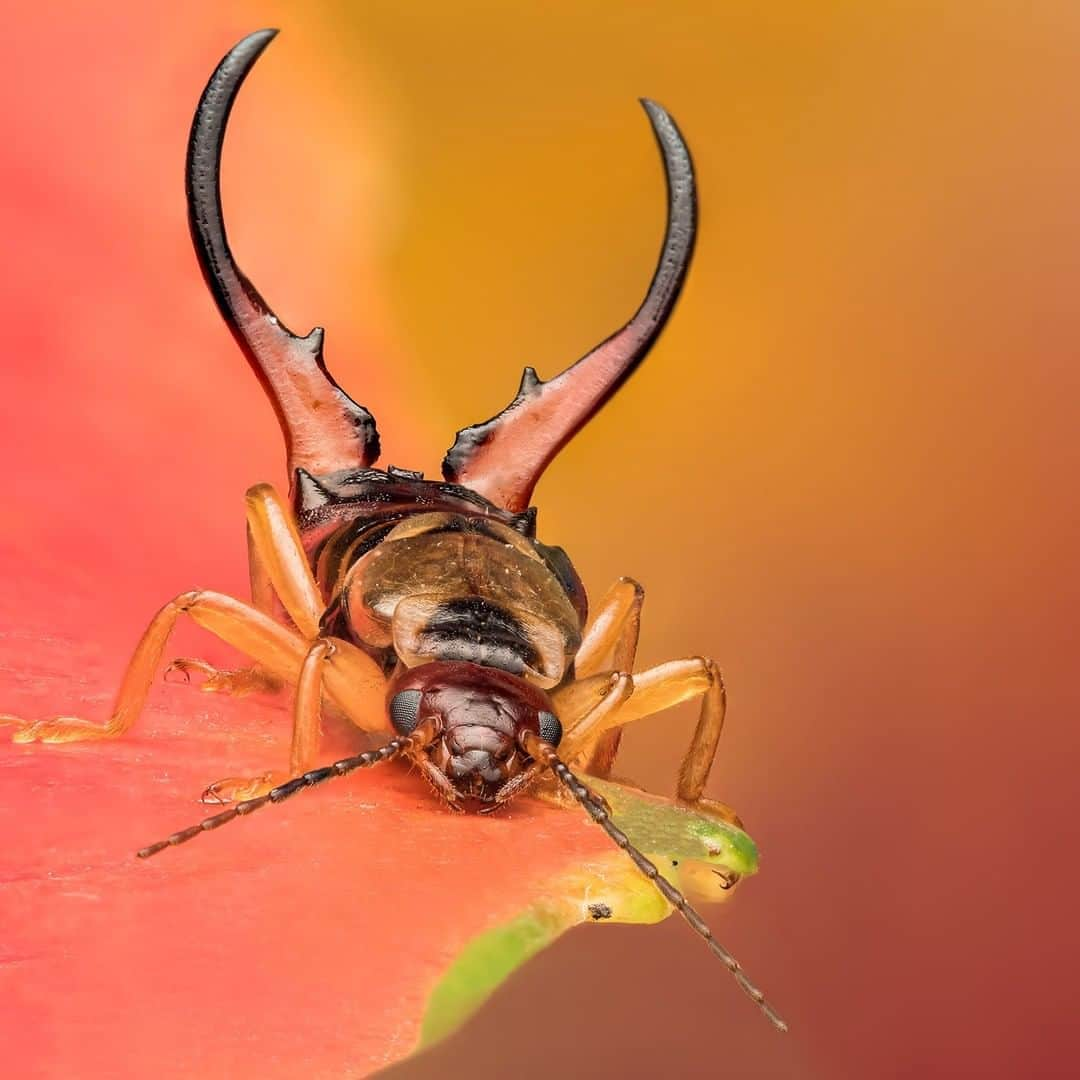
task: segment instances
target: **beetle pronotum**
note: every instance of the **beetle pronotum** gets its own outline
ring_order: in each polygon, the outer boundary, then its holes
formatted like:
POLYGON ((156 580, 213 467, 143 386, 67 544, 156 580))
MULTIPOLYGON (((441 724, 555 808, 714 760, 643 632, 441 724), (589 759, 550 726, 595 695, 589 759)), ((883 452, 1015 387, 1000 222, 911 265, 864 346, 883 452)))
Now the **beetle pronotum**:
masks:
POLYGON ((490 421, 459 431, 437 482, 409 470, 373 468, 380 449, 374 419, 333 381, 323 364, 321 327, 300 338, 283 326, 234 262, 226 237, 220 199, 220 160, 228 116, 244 78, 277 31, 263 30, 245 37, 225 56, 204 90, 192 126, 187 163, 189 220, 198 259, 218 307, 274 404, 287 444, 290 499, 261 483, 246 494, 252 603, 204 590, 185 592, 164 606, 150 623, 129 664, 110 720, 104 726, 73 718, 16 723, 16 741, 62 742, 120 736, 138 717, 178 615, 185 614, 249 656, 256 666, 236 672, 217 671, 201 661, 175 660, 173 668, 203 671, 207 688, 233 693, 290 683, 295 692, 289 773, 218 781, 203 796, 232 806, 137 853, 143 859, 334 777, 400 757, 414 763, 449 807, 493 809, 550 775, 626 853, 703 940, 779 1030, 786 1026, 681 893, 612 821, 608 805, 570 766, 602 779, 610 774, 623 725, 681 701, 701 697, 700 718, 678 779, 679 802, 724 821, 737 821, 730 809, 702 797, 724 721, 725 691, 716 663, 696 657, 633 673, 643 592, 630 578, 618 581, 590 616, 581 582, 562 549, 538 542, 531 493, 543 470, 637 367, 659 335, 681 290, 695 242, 696 200, 692 160, 675 123, 659 104, 642 99, 661 151, 668 185, 668 221, 659 264, 644 301, 628 323, 557 377, 545 383, 528 367, 512 404, 490 421), (319 720, 325 697, 365 732, 394 732, 382 746, 318 768, 319 720))

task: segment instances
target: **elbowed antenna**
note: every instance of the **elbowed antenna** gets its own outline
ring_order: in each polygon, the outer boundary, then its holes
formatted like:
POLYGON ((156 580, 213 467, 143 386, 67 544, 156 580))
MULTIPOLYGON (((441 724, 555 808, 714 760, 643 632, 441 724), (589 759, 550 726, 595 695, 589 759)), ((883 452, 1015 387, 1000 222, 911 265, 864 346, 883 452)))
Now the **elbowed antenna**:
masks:
POLYGON ((327 372, 322 354, 323 330, 317 327, 304 338, 296 337, 280 322, 252 284, 235 263, 227 240, 222 211, 220 185, 221 155, 228 119, 240 86, 278 30, 265 28, 242 39, 222 60, 204 90, 193 120, 187 154, 186 183, 191 235, 203 274, 222 314, 273 403, 286 440, 290 484, 295 490, 298 468, 316 477, 369 466, 379 457, 379 440, 372 414, 349 397, 327 372))
POLYGON ((517 396, 505 410, 486 422, 460 431, 442 466, 445 479, 471 488, 498 505, 518 513, 527 507, 540 475, 565 444, 593 417, 643 360, 658 337, 672 311, 684 281, 693 252, 697 215, 695 183, 691 155, 673 119, 660 105, 648 99, 640 99, 650 121, 663 158, 668 192, 668 223, 658 265, 644 301, 628 323, 561 374, 547 382, 540 381, 534 369, 526 367, 517 396))

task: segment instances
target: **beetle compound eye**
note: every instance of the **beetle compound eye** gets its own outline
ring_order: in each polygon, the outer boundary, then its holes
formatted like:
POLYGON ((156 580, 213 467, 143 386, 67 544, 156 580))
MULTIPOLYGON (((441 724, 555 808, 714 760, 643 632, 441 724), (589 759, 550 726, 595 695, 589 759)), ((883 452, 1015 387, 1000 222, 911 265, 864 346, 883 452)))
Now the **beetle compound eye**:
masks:
POLYGON ((542 711, 539 715, 539 736, 545 742, 553 746, 559 746, 563 733, 562 726, 558 718, 552 712, 542 711))
POLYGON ((419 708, 422 697, 422 691, 413 689, 403 691, 394 696, 390 705, 390 717, 392 726, 398 734, 407 735, 411 733, 417 725, 419 708))

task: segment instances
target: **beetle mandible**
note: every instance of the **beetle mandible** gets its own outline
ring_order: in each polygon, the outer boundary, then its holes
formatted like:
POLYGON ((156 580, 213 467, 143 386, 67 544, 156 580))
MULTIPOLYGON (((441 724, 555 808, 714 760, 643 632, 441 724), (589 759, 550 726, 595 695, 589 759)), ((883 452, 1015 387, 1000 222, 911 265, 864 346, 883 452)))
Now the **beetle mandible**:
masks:
POLYGON ((610 774, 623 725, 687 699, 701 697, 700 717, 678 779, 678 801, 720 821, 739 823, 731 810, 702 796, 725 718, 725 690, 714 661, 693 657, 633 674, 643 592, 630 578, 617 582, 590 617, 582 584, 564 550, 538 541, 531 494, 543 470, 640 364, 667 322, 685 279, 695 241, 696 195, 691 157, 675 123, 659 104, 641 99, 664 159, 669 213, 659 263, 643 303, 627 324, 549 382, 526 367, 517 396, 497 417, 459 432, 443 463, 441 482, 404 469, 374 469, 380 448, 374 417, 340 388, 324 366, 321 327, 300 338, 282 324, 233 260, 226 236, 220 198, 220 161, 227 121, 241 84, 277 31, 263 30, 245 37, 223 58, 202 94, 191 129, 186 172, 189 220, 197 258, 220 311, 271 400, 285 436, 290 484, 288 501, 264 483, 246 493, 252 603, 202 589, 181 594, 156 613, 129 662, 111 718, 104 726, 73 718, 17 723, 15 741, 63 742, 117 737, 131 727, 141 710, 176 620, 183 613, 253 659, 255 667, 229 673, 195 660, 175 660, 172 669, 203 671, 209 689, 235 693, 290 684, 296 689, 289 773, 219 781, 204 792, 204 800, 233 803, 228 809, 137 852, 143 859, 326 780, 399 757, 413 762, 449 807, 494 810, 547 776, 554 779, 632 860, 721 960, 778 1029, 787 1027, 681 893, 611 820, 610 806, 570 767, 602 780, 610 774), (378 748, 317 768, 320 716, 324 695, 364 731, 394 734, 378 748))

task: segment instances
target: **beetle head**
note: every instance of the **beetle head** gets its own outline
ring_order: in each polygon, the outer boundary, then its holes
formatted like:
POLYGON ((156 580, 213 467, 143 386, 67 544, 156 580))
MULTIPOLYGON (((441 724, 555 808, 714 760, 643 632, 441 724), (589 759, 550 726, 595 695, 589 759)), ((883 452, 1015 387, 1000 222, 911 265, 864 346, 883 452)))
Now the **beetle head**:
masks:
MULTIPOLYGON (((509 672, 466 662, 434 662, 409 669, 392 682, 388 697, 391 724, 398 735, 409 735, 427 721, 434 738, 422 752, 458 796, 477 798, 483 802, 494 802, 500 791, 531 762, 522 742, 526 731, 555 747, 563 734, 548 694, 509 672)), ((452 794, 439 784, 444 794, 452 794)))

